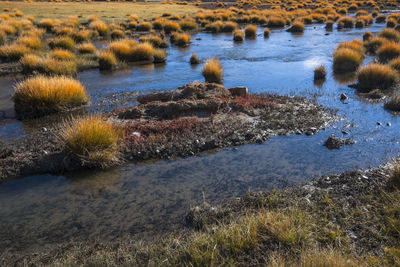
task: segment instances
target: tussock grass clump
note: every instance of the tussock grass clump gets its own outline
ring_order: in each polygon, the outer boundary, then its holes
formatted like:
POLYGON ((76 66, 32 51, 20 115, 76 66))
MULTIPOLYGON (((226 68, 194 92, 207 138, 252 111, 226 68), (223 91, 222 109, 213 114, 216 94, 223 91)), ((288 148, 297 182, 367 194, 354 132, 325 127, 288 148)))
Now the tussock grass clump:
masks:
POLYGON ((334 21, 332 20, 328 20, 325 25, 325 29, 328 30, 332 30, 333 28, 334 21))
POLYGON ((181 30, 180 29, 180 25, 178 23, 171 21, 166 21, 163 25, 163 29, 165 33, 170 34, 172 32, 181 30))
POLYGON ((229 21, 225 23, 222 30, 224 32, 230 32, 230 33, 234 31, 234 30, 238 28, 238 24, 234 22, 230 21, 229 21))
POLYGON ((39 21, 38 25, 39 27, 44 28, 48 31, 50 31, 55 24, 55 23, 54 19, 43 19, 39 21))
POLYGON ((358 88, 362 91, 366 91, 367 92, 376 89, 386 90, 395 85, 399 78, 399 74, 394 70, 388 66, 380 64, 371 64, 364 66, 357 71, 358 88))
POLYGON ((139 24, 138 24, 136 28, 139 31, 150 31, 152 28, 152 24, 149 22, 143 22, 139 24))
POLYGON ((222 67, 218 59, 216 58, 211 58, 213 59, 208 59, 204 65, 202 70, 202 74, 205 79, 206 82, 215 83, 222 83, 223 71, 222 67))
POLYGON ((129 58, 131 62, 132 61, 145 61, 152 60, 153 58, 154 48, 151 44, 146 42, 147 43, 143 43, 139 44, 133 48, 132 52, 129 58))
POLYGON ((124 33, 122 30, 116 29, 111 32, 111 37, 113 40, 118 39, 119 39, 123 38, 125 34, 124 33))
POLYGON ((52 57, 59 60, 74 60, 76 59, 75 54, 67 50, 61 49, 56 49, 51 52, 51 57, 52 57))
POLYGON ((386 21, 386 15, 380 14, 382 15, 378 15, 375 20, 376 23, 385 23, 386 21))
POLYGON ((390 41, 399 42, 400 40, 400 34, 397 30, 387 28, 383 30, 378 34, 378 37, 381 37, 386 39, 390 41))
POLYGON ((102 70, 111 70, 116 68, 118 64, 118 60, 117 58, 112 51, 103 51, 98 54, 99 69, 102 70))
POLYGON ((363 60, 363 59, 362 55, 358 52, 352 49, 346 48, 340 48, 335 51, 333 57, 333 69, 335 73, 339 73, 350 72, 356 71, 357 69, 361 64, 363 60))
POLYGON ((153 54, 154 61, 152 62, 157 63, 162 63, 166 61, 166 57, 167 55, 165 51, 166 50, 160 49, 154 49, 153 54))
POLYGON ((89 28, 98 32, 98 34, 102 36, 106 35, 109 31, 109 29, 108 25, 104 22, 98 19, 95 19, 97 20, 93 20, 89 25, 89 28))
MULTIPOLYGON (((396 95, 392 97, 391 97, 389 101, 388 101, 384 104, 384 108, 391 111, 399 112, 400 110, 400 95, 396 95)), ((396 185, 396 187, 400 187, 400 167, 397 165, 396 165, 391 178, 391 183, 396 185)))
POLYGON ((73 50, 75 47, 75 43, 73 39, 67 36, 61 36, 63 37, 58 37, 50 39, 49 42, 49 46, 51 49, 60 48, 69 50, 73 50))
POLYGON ((183 31, 189 31, 196 30, 197 28, 197 23, 195 21, 191 20, 187 20, 189 19, 185 20, 184 20, 179 23, 180 27, 183 31))
POLYGON ((71 35, 71 36, 76 42, 80 43, 88 40, 93 36, 99 33, 97 31, 85 30, 81 30, 79 31, 74 31, 71 35))
POLYGON ((23 57, 26 53, 27 54, 31 52, 31 49, 23 45, 19 44, 11 44, 9 45, 4 45, 0 47, 0 59, 4 61, 16 61, 23 57))
POLYGON ((61 138, 65 144, 65 147, 75 156, 81 160, 82 164, 91 167, 107 167, 119 161, 119 150, 118 145, 121 135, 117 129, 109 122, 105 120, 99 115, 92 115, 87 117, 74 119, 64 124, 64 128, 61 133, 61 138))
POLYGON ((236 42, 242 42, 243 40, 244 34, 242 30, 241 29, 237 29, 236 31, 235 29, 233 36, 233 40, 236 42))
POLYGON ((37 50, 41 49, 43 46, 42 42, 39 37, 35 36, 22 36, 17 39, 17 43, 21 44, 29 48, 37 50))
POLYGON ((347 28, 353 28, 355 24, 355 22, 353 18, 349 17, 344 17, 340 18, 337 22, 337 25, 338 29, 347 28))
POLYGON ((77 46, 78 53, 79 52, 81 54, 92 54, 96 52, 96 47, 91 43, 83 43, 77 46))
POLYGON ((85 87, 78 81, 74 79, 65 77, 55 77, 35 76, 37 77, 30 78, 16 85, 15 89, 15 93, 13 97, 15 105, 16 112, 23 117, 35 117, 56 112, 81 105, 87 103, 89 99, 86 93, 85 87))
POLYGON ((320 80, 325 79, 326 75, 327 74, 324 66, 323 65, 316 67, 314 70, 314 80, 320 80))
POLYGON ((372 39, 374 37, 372 33, 368 31, 369 32, 365 32, 363 35, 363 41, 368 41, 372 39))
POLYGON ((186 46, 190 44, 191 36, 191 35, 184 33, 180 33, 182 34, 176 34, 173 39, 173 43, 178 46, 182 47, 186 46))
POLYGON ((378 49, 385 43, 389 41, 388 40, 384 38, 380 37, 376 37, 364 42, 364 47, 366 48, 367 52, 371 54, 375 54, 378 49))
POLYGON ((385 63, 391 60, 400 56, 400 44, 395 42, 386 42, 388 43, 384 43, 377 51, 377 55, 380 62, 385 63))
POLYGON ((128 60, 132 53, 135 46, 137 46, 137 42, 133 40, 129 39, 123 39, 112 42, 108 45, 107 50, 111 51, 119 60, 128 60))
POLYGON ((200 63, 200 61, 197 54, 192 54, 190 58, 190 64, 192 65, 196 65, 200 63))
POLYGON ((364 49, 363 45, 364 44, 357 39, 353 39, 355 40, 342 42, 338 45, 337 49, 346 48, 351 49, 357 52, 362 55, 363 54, 365 49, 364 49))
POLYGON ((247 25, 245 28, 245 37, 251 39, 252 39, 256 38, 257 30, 257 26, 253 25, 247 25))
POLYGON ((167 48, 168 46, 168 42, 159 36, 155 35, 152 35, 148 36, 141 36, 139 39, 139 40, 142 44, 144 42, 148 42, 150 43, 156 48, 167 48))
POLYGON ((304 23, 300 21, 295 21, 289 29, 286 30, 289 32, 295 32, 300 33, 304 31, 305 27, 304 23))
POLYGON ((263 33, 264 38, 269 38, 270 34, 270 30, 269 29, 265 29, 263 33))
POLYGON ((393 18, 390 18, 388 19, 386 24, 387 28, 394 28, 397 24, 397 20, 393 18))
POLYGON ((267 23, 267 27, 274 28, 283 28, 285 26, 286 22, 283 18, 274 16, 273 16, 269 18, 267 23))

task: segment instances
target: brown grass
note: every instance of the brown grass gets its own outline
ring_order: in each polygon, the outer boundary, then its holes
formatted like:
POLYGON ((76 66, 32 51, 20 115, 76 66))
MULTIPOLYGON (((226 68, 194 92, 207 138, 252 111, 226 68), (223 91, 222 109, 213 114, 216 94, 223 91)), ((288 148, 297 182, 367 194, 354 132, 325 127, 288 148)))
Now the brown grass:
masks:
POLYGON ((105 120, 99 115, 92 115, 84 118, 78 118, 68 122, 65 121, 64 128, 60 134, 61 138, 64 142, 66 147, 72 154, 80 159, 84 165, 92 167, 106 167, 114 163, 119 161, 119 152, 118 145, 120 138, 120 132, 109 122, 105 120))
POLYGON ((398 72, 386 65, 378 64, 369 64, 369 65, 361 67, 357 73, 358 87, 361 91, 370 91, 376 89, 386 90, 390 88, 398 82, 399 76, 398 72))
POLYGON ((245 37, 251 39, 252 39, 256 38, 257 30, 257 26, 253 25, 247 25, 245 28, 245 37))
POLYGON ((86 93, 85 87, 78 81, 74 79, 65 77, 53 77, 37 76, 28 79, 16 85, 15 90, 14 98, 16 112, 30 117, 34 117, 55 112, 69 108, 79 106, 88 102, 89 99, 86 93))
POLYGON ((386 42, 388 43, 384 43, 377 51, 377 55, 380 62, 385 63, 391 60, 400 56, 400 44, 395 42, 386 42))
POLYGON ((98 56, 99 66, 100 70, 111 70, 116 68, 118 64, 118 60, 117 58, 112 51, 103 51, 98 54, 98 56))
POLYGON ((347 48, 340 48, 335 51, 333 57, 333 68, 336 73, 352 72, 357 70, 357 69, 361 64, 363 60, 363 58, 361 54, 351 49, 347 48))
POLYGON ((204 65, 202 70, 202 74, 205 79, 206 82, 215 83, 222 83, 223 74, 223 70, 221 65, 218 59, 216 58, 211 58, 213 59, 208 59, 204 65))
POLYGON ((96 47, 91 43, 83 43, 77 46, 78 53, 79 52, 81 54, 92 54, 96 52, 96 47))

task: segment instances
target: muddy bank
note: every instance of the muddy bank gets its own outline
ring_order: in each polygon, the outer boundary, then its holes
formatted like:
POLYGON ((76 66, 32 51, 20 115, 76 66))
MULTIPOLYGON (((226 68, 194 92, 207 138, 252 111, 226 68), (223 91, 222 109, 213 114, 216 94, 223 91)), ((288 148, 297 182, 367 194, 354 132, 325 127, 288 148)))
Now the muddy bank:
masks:
MULTIPOLYGON (((388 249, 394 250, 398 245, 396 229, 398 221, 398 204, 393 204, 400 191, 392 185, 393 164, 389 163, 374 169, 351 171, 336 175, 319 177, 301 186, 279 190, 274 190, 263 192, 250 192, 240 198, 231 200, 220 206, 212 206, 206 203, 192 209, 187 215, 186 220, 190 229, 175 233, 154 242, 146 243, 135 240, 105 243, 100 242, 80 243, 70 243, 53 250, 34 254, 20 255, 3 253, 2 264, 20 266, 27 263, 35 265, 53 265, 57 263, 64 265, 101 265, 105 263, 114 266, 123 265, 138 266, 153 265, 172 266, 176 263, 194 264, 210 250, 215 249, 220 253, 227 241, 223 239, 216 239, 214 233, 221 234, 240 223, 242 217, 259 218, 260 214, 279 214, 278 219, 287 214, 301 218, 293 227, 285 221, 270 222, 276 231, 282 224, 289 233, 285 234, 301 242, 283 242, 284 238, 267 231, 250 245, 244 243, 242 247, 236 247, 233 255, 226 251, 219 255, 219 260, 230 260, 231 264, 242 266, 257 266, 266 264, 276 255, 287 256, 295 261, 300 261, 304 251, 313 251, 316 246, 319 250, 340 251, 337 257, 347 257, 358 262, 355 266, 389 266, 393 256, 387 253, 388 249), (197 247, 202 239, 218 243, 197 247), (299 228, 309 228, 311 236, 307 236, 307 229, 299 233, 299 228)), ((230 236, 229 242, 240 242, 240 234, 230 236)), ((206 263, 214 262, 212 257, 206 259, 206 263)))
MULTIPOLYGON (((190 156, 204 151, 231 146, 236 146, 247 143, 263 142, 273 135, 305 134, 312 135, 332 121, 334 116, 322 107, 302 98, 273 95, 249 95, 246 88, 234 88, 229 90, 220 85, 212 84, 193 83, 168 92, 158 93, 138 97, 139 104, 132 107, 116 110, 104 115, 125 133, 121 146, 121 162, 128 161, 136 162, 151 159, 165 159, 190 156)), ((47 128, 42 129, 20 141, 16 141, 12 144, 2 144, 0 150, 1 181, 20 176, 43 173, 58 173, 85 168, 79 160, 65 150, 58 134, 63 124, 59 123, 47 128)))

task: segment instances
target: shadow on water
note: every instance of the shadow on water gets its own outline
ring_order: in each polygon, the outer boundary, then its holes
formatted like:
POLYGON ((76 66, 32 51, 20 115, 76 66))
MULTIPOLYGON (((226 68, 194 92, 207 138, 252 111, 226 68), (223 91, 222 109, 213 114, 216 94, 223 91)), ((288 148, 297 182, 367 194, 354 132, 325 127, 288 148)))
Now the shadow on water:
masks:
MULTIPOLYGON (((80 73, 78 78, 85 84, 95 104, 110 94, 172 89, 195 80, 201 80, 201 66, 191 67, 188 62, 191 54, 196 52, 202 60, 215 55, 220 58, 224 68, 225 87, 247 86, 253 94, 265 92, 304 96, 337 111, 345 119, 313 136, 298 135, 273 137, 262 145, 248 145, 182 159, 139 164, 130 164, 107 171, 88 171, 73 173, 63 176, 43 175, 14 180, 0 185, 0 248, 23 251, 45 249, 59 243, 71 241, 100 240, 113 240, 126 237, 144 238, 182 228, 184 214, 189 208, 202 202, 204 197, 207 202, 218 204, 230 198, 239 196, 250 190, 262 190, 299 184, 307 178, 377 165, 398 154, 400 137, 399 118, 393 116, 382 108, 382 103, 374 104, 361 100, 347 85, 353 77, 333 77, 331 70, 333 50, 339 42, 362 36, 363 30, 334 31, 327 35, 322 25, 308 27, 301 37, 281 30, 272 30, 269 40, 258 36, 256 40, 235 44, 229 35, 214 35, 200 33, 192 38, 192 46, 183 50, 169 47, 167 63, 163 65, 137 66, 109 74, 92 71, 80 73), (347 133, 346 137, 356 140, 357 144, 330 151, 322 145, 331 133, 341 137, 344 129, 347 133), (322 64, 328 69, 328 75, 325 81, 314 84, 313 69, 322 64), (338 99, 343 92, 349 97, 344 103, 338 99), (384 126, 386 122, 391 122, 392 126, 384 126), (376 124, 382 122, 383 127, 376 124)), ((22 135, 32 130, 27 124, 10 120, 6 123, 0 121, 0 138, 22 135)), ((5 85, 0 96, 0 110, 9 110, 11 81, 0 80, 5 85)), ((367 29, 375 33, 384 27, 374 25, 367 29)), ((259 35, 264 30, 259 28, 259 35)))

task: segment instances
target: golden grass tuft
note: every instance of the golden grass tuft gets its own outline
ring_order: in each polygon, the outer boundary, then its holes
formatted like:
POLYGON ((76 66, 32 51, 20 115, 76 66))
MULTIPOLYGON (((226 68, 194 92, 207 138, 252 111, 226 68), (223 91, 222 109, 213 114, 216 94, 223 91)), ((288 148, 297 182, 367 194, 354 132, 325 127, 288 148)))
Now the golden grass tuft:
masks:
POLYGON ((356 51, 352 49, 346 48, 340 48, 335 51, 333 57, 333 69, 335 73, 339 73, 350 72, 356 71, 357 69, 361 64, 363 60, 363 58, 361 54, 356 51))
POLYGON ((128 59, 131 55, 133 51, 133 49, 137 44, 137 42, 133 40, 129 39, 123 39, 115 41, 114 41, 108 45, 107 50, 111 51, 118 59, 123 60, 128 60, 128 59))
POLYGON ((112 51, 103 51, 98 54, 99 69, 102 70, 111 70, 116 68, 118 64, 118 60, 117 58, 112 51))
POLYGON ((89 115, 91 116, 78 118, 72 120, 64 123, 64 128, 60 134, 66 148, 75 156, 81 160, 82 164, 91 167, 106 167, 119 161, 119 142, 121 135, 117 128, 113 126, 111 122, 104 120, 102 116, 98 115, 89 115))
POLYGON ((399 79, 399 73, 386 65, 380 64, 370 64, 360 68, 357 73, 358 87, 361 91, 365 91, 368 92, 375 89, 387 90, 397 83, 399 79))
POLYGON ((81 54, 92 54, 96 52, 96 47, 91 43, 83 43, 77 46, 78 53, 79 52, 81 54))
POLYGON ((378 35, 378 37, 381 37, 386 39, 390 41, 399 42, 400 40, 400 33, 397 31, 393 29, 385 28, 387 29, 383 29, 378 35))
POLYGON ((41 49, 43 46, 42 42, 39 37, 35 36, 22 36, 17 39, 17 43, 21 44, 29 48, 39 50, 37 49, 41 49))
MULTIPOLYGON (((394 95, 396 96, 392 96, 384 105, 384 108, 391 111, 399 112, 400 110, 400 95, 394 95)), ((394 170, 390 180, 391 180, 391 184, 395 185, 396 187, 400 187, 400 166, 398 166, 398 162, 394 170)))
POLYGON ((233 36, 233 40, 236 42, 242 42, 243 40, 244 34, 242 30, 240 29, 238 29, 234 31, 233 36))
POLYGON ((167 21, 163 24, 163 28, 164 32, 168 34, 175 31, 179 31, 180 29, 180 25, 178 23, 171 21, 167 21))
POLYGON ((123 38, 125 34, 124 33, 123 31, 119 29, 116 29, 111 32, 111 37, 113 40, 118 39, 119 39, 123 38))
POLYGON ((178 46, 183 47, 190 45, 191 35, 184 33, 180 33, 182 34, 176 34, 173 39, 173 43, 178 46))
POLYGON ((383 44, 382 45, 377 51, 377 56, 380 62, 385 63, 391 60, 400 56, 400 44, 395 42, 387 42, 383 44))
POLYGON ((56 49, 51 52, 51 57, 60 60, 74 60, 76 59, 75 54, 67 50, 61 49, 56 49))
POLYGON ((26 53, 27 54, 31 52, 31 49, 23 45, 19 44, 11 44, 9 45, 4 45, 0 47, 0 59, 4 61, 16 61, 23 57, 26 53))
POLYGON ((98 32, 99 34, 99 35, 103 36, 109 32, 109 28, 107 24, 104 22, 100 20, 94 20, 89 24, 89 28, 98 32))
POLYGON ((256 38, 257 30, 257 26, 253 25, 247 25, 245 28, 245 38, 253 39, 256 38))
POLYGON ((294 21, 292 25, 287 31, 291 32, 295 32, 299 33, 304 32, 305 26, 303 22, 299 21, 294 21))
POLYGON ((267 26, 271 28, 281 28, 285 26, 286 22, 283 18, 274 16, 273 16, 268 19, 267 26))
POLYGON ((147 43, 141 43, 134 47, 129 59, 131 61, 145 61, 150 60, 153 58, 154 48, 151 44, 146 42, 147 43))
POLYGON ((190 58, 190 64, 193 65, 197 65, 201 62, 200 61, 197 54, 192 54, 190 58))
POLYGON ((13 97, 15 105, 15 109, 17 113, 24 117, 35 117, 60 111, 69 108, 75 107, 87 103, 89 99, 84 86, 78 81, 74 79, 62 76, 56 77, 35 76, 19 83, 15 86, 15 93, 13 97))
POLYGON ((152 24, 148 22, 143 22, 139 24, 138 24, 136 28, 139 31, 150 31, 152 28, 152 24))
POLYGON ((337 25, 338 29, 345 28, 353 28, 355 24, 355 20, 353 18, 349 17, 344 17, 340 18, 337 22, 337 25))
POLYGON ((213 59, 208 59, 204 65, 202 70, 202 74, 205 79, 206 82, 215 83, 222 83, 223 73, 222 65, 221 65, 219 60, 216 58, 211 58, 213 59))
POLYGON ((167 57, 165 50, 161 49, 154 49, 153 54, 154 61, 152 62, 157 63, 162 63, 166 61, 166 55, 167 57))
POLYGON ((144 42, 148 42, 150 43, 156 48, 167 48, 168 46, 168 42, 164 39, 157 35, 150 35, 146 36, 141 36, 139 39, 139 40, 142 44, 144 42))
POLYGON ((325 79, 326 75, 327 74, 324 66, 323 65, 316 67, 314 70, 314 80, 320 80, 325 79))
POLYGON ((73 50, 75 47, 75 41, 71 38, 67 36, 59 36, 61 37, 57 37, 49 39, 49 46, 51 49, 60 48, 69 50, 73 50))

